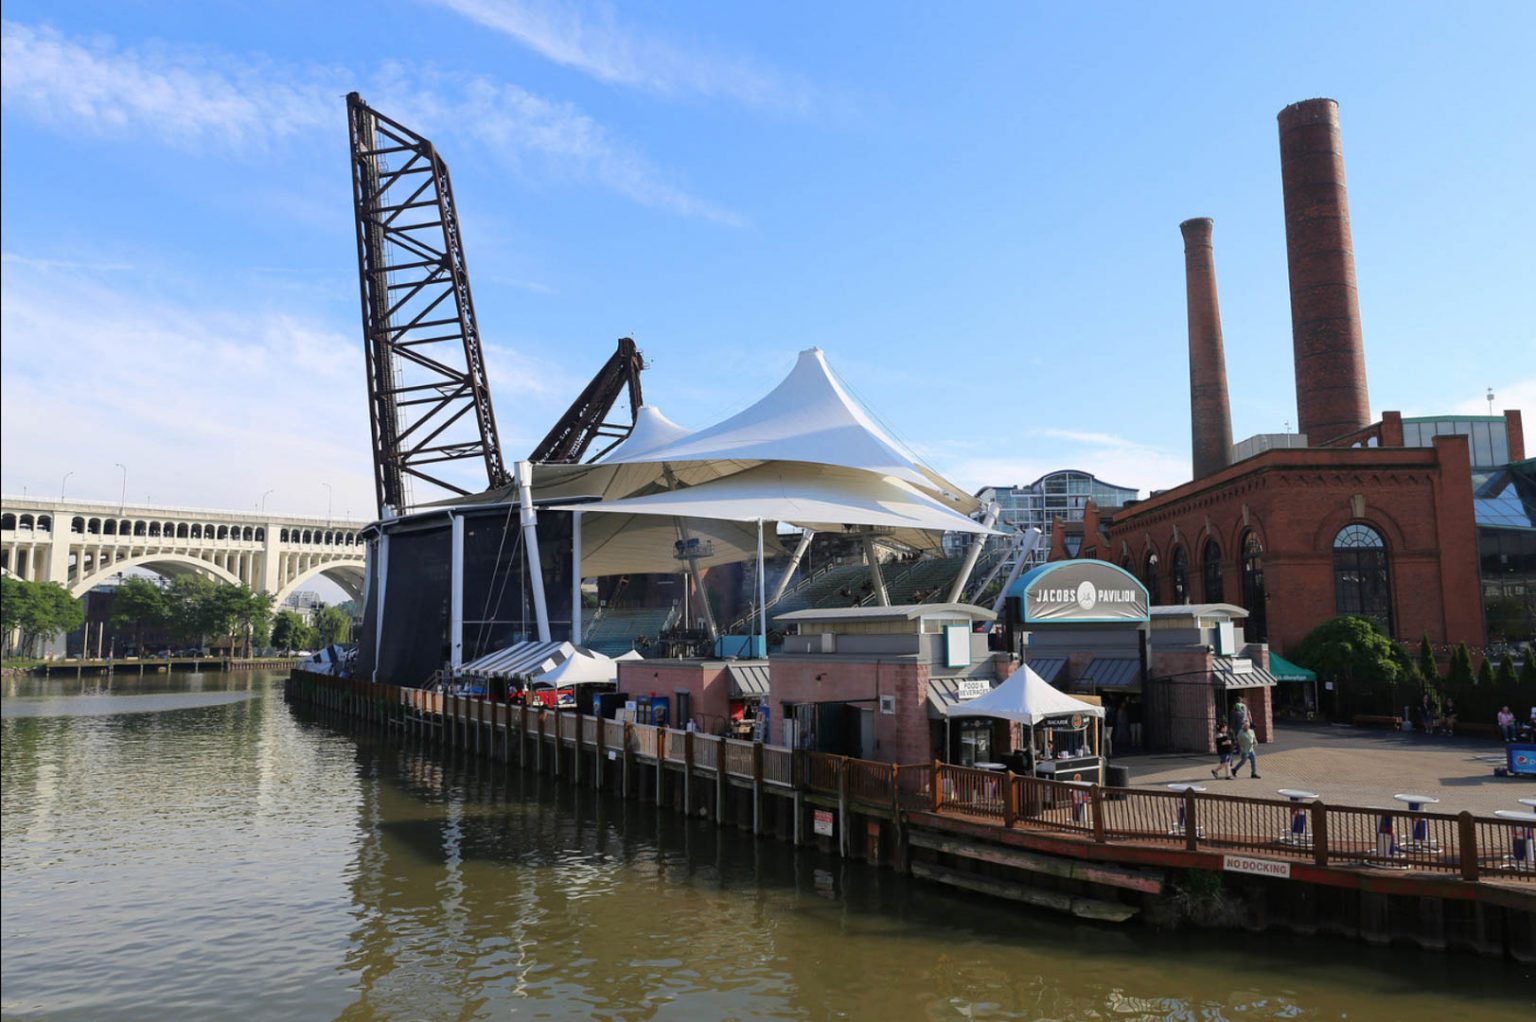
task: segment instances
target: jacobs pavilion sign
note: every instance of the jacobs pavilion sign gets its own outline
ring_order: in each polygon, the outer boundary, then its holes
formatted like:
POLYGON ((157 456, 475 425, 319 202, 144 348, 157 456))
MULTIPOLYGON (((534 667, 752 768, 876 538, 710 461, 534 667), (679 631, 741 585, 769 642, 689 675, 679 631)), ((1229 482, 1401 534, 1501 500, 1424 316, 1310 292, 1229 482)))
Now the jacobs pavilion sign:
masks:
POLYGON ((1084 559, 1054 562, 1036 567, 1019 578, 1009 590, 1008 597, 1018 600, 1018 618, 1023 623, 1095 623, 1144 622, 1149 620, 1149 600, 1146 588, 1134 575, 1108 562, 1084 559))

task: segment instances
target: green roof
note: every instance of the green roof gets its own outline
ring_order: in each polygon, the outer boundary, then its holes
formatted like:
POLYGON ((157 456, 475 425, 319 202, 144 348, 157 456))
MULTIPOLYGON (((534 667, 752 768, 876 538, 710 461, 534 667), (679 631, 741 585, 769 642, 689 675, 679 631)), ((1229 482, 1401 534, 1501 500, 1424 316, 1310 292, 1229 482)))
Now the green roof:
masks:
POLYGON ((1314 682, 1318 679, 1316 673, 1295 664, 1272 652, 1269 655, 1269 673, 1279 682, 1314 682))

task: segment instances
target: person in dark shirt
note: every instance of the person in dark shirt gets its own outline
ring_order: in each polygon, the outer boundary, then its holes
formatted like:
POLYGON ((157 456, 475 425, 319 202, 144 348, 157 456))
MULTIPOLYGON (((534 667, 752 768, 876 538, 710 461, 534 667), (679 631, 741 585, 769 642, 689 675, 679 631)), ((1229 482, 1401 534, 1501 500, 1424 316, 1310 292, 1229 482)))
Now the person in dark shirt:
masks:
POLYGON ((1234 740, 1227 723, 1220 723, 1216 735, 1216 749, 1219 759, 1218 766, 1211 770, 1213 778, 1220 778, 1224 772, 1227 779, 1231 779, 1235 776, 1233 766, 1233 754, 1235 750, 1234 740))

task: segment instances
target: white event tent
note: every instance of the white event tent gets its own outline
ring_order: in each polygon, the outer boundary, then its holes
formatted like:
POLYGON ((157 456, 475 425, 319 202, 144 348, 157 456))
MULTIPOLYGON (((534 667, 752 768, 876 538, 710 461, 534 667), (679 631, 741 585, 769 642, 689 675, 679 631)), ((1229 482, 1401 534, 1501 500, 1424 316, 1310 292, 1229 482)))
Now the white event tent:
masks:
POLYGON ((1077 714, 1102 718, 1104 714, 1102 707, 1079 700, 1056 689, 1025 664, 1021 664, 1005 682, 981 696, 944 707, 946 717, 990 717, 1008 720, 1032 727, 1047 718, 1077 714))

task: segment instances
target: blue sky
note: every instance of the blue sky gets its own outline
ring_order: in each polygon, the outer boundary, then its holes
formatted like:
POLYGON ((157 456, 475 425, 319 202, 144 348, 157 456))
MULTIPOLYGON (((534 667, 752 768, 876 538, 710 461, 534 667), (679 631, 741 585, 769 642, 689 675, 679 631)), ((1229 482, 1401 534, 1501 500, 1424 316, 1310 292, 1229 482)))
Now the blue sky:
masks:
POLYGON ((1490 384, 1499 405, 1536 413, 1535 79, 1528 67, 1536 4, 1053 5, 779 4, 559 5, 513 0, 387 0, 366 4, 10 3, 5 4, 3 71, 3 491, 55 494, 66 471, 71 496, 113 498, 129 465, 128 500, 249 509, 270 489, 269 509, 324 514, 330 483, 336 514, 369 515, 372 502, 343 95, 351 90, 434 139, 451 166, 504 447, 516 458, 544 433, 622 335, 633 334, 650 360, 645 395, 687 427, 713 423, 769 390, 802 348, 817 344, 871 410, 939 470, 966 487, 1027 482, 1052 468, 1077 467, 1143 490, 1177 484, 1190 473, 1181 219, 1212 216, 1236 437, 1279 430, 1296 419, 1275 113, 1295 100, 1326 95, 1340 100, 1373 413, 1483 412, 1490 384))

